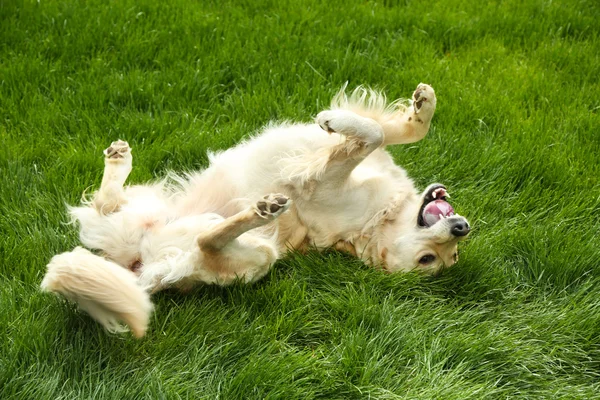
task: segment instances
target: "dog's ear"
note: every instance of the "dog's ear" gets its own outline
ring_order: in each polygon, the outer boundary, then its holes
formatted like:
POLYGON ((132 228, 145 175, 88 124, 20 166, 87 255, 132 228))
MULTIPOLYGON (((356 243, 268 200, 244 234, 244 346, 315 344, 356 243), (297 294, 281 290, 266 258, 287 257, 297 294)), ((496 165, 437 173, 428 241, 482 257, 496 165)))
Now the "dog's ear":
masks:
POLYGON ((386 247, 385 247, 381 249, 380 254, 380 260, 384 263, 388 262, 387 261, 388 248, 386 247))

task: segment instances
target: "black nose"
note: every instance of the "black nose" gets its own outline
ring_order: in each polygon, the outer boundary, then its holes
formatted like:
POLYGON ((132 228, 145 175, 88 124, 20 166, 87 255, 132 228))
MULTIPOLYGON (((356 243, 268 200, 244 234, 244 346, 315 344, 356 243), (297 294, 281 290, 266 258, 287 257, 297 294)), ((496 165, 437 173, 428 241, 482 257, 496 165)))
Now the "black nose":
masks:
POLYGON ((451 228, 451 233, 455 236, 456 236, 460 237, 465 236, 470 232, 470 228, 468 224, 464 221, 459 221, 454 224, 451 228))

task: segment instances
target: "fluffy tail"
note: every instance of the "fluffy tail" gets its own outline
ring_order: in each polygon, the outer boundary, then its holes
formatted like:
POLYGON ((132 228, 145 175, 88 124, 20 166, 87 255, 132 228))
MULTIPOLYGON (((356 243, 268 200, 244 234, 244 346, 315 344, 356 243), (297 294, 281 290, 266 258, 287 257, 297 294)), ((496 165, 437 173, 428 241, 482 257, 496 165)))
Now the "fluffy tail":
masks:
POLYGON ((127 329, 119 323, 125 323, 136 337, 143 337, 147 329, 152 306, 149 296, 137 283, 136 276, 129 271, 78 246, 76 249, 53 257, 47 267, 47 272, 41 284, 41 290, 58 293, 75 302, 110 332, 121 332, 127 329))

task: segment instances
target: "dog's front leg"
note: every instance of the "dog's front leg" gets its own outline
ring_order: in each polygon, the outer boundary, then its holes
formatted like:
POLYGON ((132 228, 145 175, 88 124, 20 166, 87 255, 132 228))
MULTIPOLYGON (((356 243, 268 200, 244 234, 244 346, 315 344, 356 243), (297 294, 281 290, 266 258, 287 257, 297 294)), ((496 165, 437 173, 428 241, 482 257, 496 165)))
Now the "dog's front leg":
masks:
POLYGON ((352 111, 342 110, 329 110, 318 113, 317 122, 322 129, 330 133, 336 133, 345 137, 342 143, 328 149, 328 156, 319 180, 341 185, 356 166, 361 162, 371 153, 383 144, 384 134, 381 125, 373 119, 360 116, 352 111))
POLYGON ((431 120, 434 114, 436 106, 436 98, 435 93, 432 87, 426 84, 420 83, 413 94, 413 101, 411 106, 407 108, 405 112, 400 112, 381 122, 385 137, 383 145, 412 143, 421 140, 426 135, 429 129, 431 120))
POLYGON ((122 204, 126 203, 123 186, 132 169, 132 160, 131 149, 127 142, 119 140, 112 143, 108 148, 104 150, 105 162, 105 167, 101 187, 95 195, 93 200, 93 204, 97 211, 103 214, 109 214, 118 210, 122 204))

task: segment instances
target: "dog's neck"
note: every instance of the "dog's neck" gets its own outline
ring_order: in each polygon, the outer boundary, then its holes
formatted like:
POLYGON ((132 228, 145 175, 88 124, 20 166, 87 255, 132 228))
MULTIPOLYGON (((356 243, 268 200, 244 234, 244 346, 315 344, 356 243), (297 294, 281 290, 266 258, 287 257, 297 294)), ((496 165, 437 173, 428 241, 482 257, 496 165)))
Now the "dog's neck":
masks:
POLYGON ((386 269, 386 257, 388 249, 393 245, 393 241, 404 231, 416 225, 419 208, 419 197, 415 194, 407 195, 404 192, 393 197, 388 206, 377 213, 370 219, 358 235, 350 241, 337 242, 336 249, 348 252, 360 258, 366 263, 373 266, 379 266, 386 269))

